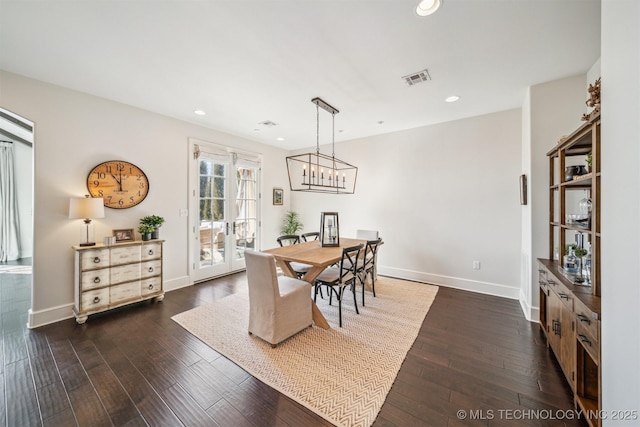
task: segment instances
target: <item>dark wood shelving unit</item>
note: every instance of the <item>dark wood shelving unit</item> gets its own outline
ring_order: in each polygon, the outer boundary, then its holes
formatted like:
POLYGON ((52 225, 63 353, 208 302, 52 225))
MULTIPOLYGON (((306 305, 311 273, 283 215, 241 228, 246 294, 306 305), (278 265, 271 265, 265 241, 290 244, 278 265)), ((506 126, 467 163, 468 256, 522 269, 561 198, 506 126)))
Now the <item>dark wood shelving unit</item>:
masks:
POLYGON ((593 116, 570 135, 561 139, 547 154, 549 161, 549 258, 538 260, 540 299, 540 323, 548 344, 554 353, 573 392, 575 404, 586 414, 585 419, 591 427, 601 427, 601 421, 597 416, 602 406, 600 352, 601 295, 600 252, 600 177, 600 114, 593 116), (577 232, 591 245, 591 258, 590 283, 579 282, 576 275, 563 270, 564 249, 577 232), (570 211, 568 192, 590 191, 591 205, 590 221, 584 226, 566 222, 570 211), (583 160, 588 153, 592 154, 592 170, 566 181, 565 167, 583 160))

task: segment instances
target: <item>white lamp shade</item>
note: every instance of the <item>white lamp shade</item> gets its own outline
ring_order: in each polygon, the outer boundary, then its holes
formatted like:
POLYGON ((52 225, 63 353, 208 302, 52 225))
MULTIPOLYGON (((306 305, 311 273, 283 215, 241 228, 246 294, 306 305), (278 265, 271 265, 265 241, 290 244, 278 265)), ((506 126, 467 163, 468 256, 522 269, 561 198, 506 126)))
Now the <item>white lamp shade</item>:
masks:
POLYGON ((104 218, 104 202, 103 198, 70 198, 69 205, 69 219, 87 219, 104 218))
POLYGON ((438 10, 441 5, 442 1, 440 0, 421 0, 416 9, 416 13, 421 16, 427 16, 432 14, 438 10))

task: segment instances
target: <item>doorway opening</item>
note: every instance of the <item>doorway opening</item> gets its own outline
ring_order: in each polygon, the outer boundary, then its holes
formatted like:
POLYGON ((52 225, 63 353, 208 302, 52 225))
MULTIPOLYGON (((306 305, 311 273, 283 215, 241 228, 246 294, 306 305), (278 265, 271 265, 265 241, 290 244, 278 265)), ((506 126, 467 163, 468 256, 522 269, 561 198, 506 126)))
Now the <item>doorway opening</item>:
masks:
POLYGON ((29 310, 32 304, 33 232, 34 141, 35 123, 0 106, 0 221, 2 221, 0 236, 0 313, 3 336, 7 333, 19 332, 27 327, 29 310))

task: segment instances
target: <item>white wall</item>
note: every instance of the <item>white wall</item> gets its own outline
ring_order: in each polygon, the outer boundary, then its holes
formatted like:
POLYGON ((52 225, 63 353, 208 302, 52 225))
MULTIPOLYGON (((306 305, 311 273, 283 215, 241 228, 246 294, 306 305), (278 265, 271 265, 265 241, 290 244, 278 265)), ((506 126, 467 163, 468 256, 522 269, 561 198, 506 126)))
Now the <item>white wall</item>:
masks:
POLYGON ((188 138, 192 137, 263 154, 263 239, 270 241, 275 239, 281 215, 288 206, 271 206, 271 188, 286 183, 285 152, 281 150, 121 104, 1 71, 2 106, 35 122, 37 131, 34 147, 35 164, 34 249, 33 297, 30 326, 35 326, 71 316, 73 297, 73 253, 71 246, 79 242, 80 222, 68 220, 68 199, 86 194, 86 177, 92 167, 106 160, 119 159, 130 161, 143 169, 150 180, 150 192, 144 202, 134 208, 122 210, 106 209, 106 218, 95 220, 97 242, 117 228, 136 228, 139 218, 151 214, 163 216, 167 220, 161 230, 161 237, 167 240, 164 247, 165 263, 164 276, 166 289, 171 289, 189 284, 188 251, 188 217, 179 217, 179 210, 188 208, 187 181, 188 138))
POLYGON ((520 300, 525 314, 529 320, 537 321, 539 317, 538 313, 539 297, 537 274, 537 258, 549 258, 548 241, 549 162, 546 154, 557 142, 563 136, 571 133, 582 124, 581 117, 586 111, 585 101, 588 96, 586 89, 586 74, 581 75, 540 84, 528 88, 523 107, 523 137, 522 142, 523 152, 522 161, 523 173, 527 173, 529 196, 528 205, 522 209, 522 231, 523 237, 522 256, 523 270, 520 300))
MULTIPOLYGON (((636 0, 602 0, 602 148, 602 218, 601 222, 602 240, 602 386, 603 408, 609 415, 614 410, 626 410, 640 412, 640 318, 637 311, 640 306, 640 81, 640 3, 636 0)), ((615 422, 611 417, 603 422, 603 426, 639 426, 640 422, 638 418, 615 422)))
MULTIPOLYGON (((336 156, 359 167, 356 195, 320 195, 316 193, 293 193, 292 207, 301 214, 306 231, 318 231, 321 211, 339 211, 341 236, 354 236, 357 229, 378 229, 385 243, 379 251, 379 273, 388 275, 467 289, 514 298, 518 298, 520 275, 520 214, 518 178, 520 174, 521 112, 517 109, 441 124, 336 144, 336 156), (474 259, 481 262, 481 270, 472 269, 474 259)), ((331 154, 331 147, 321 147, 321 152, 331 154)))

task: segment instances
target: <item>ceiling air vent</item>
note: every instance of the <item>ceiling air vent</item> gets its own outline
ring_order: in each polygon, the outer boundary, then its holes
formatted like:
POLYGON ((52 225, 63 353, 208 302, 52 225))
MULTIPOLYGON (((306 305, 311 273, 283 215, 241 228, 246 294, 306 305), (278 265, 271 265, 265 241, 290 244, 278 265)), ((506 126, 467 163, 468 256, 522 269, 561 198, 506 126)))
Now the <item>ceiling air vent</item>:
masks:
POLYGON ((431 77, 427 69, 424 69, 424 70, 405 76, 402 77, 404 81, 405 81, 407 85, 412 86, 422 82, 431 80, 431 77))
POLYGON ((261 125, 265 127, 272 127, 277 126, 277 123, 274 122, 270 120, 265 120, 267 121, 260 122, 259 125, 261 125))

